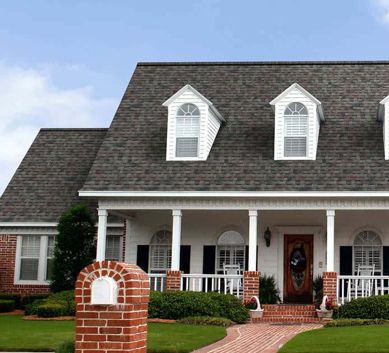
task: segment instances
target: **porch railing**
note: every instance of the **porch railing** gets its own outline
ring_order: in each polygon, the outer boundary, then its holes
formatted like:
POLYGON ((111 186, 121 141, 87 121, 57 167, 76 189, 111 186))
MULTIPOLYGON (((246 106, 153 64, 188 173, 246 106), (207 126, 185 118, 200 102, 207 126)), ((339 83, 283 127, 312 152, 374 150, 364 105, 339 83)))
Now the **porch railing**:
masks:
POLYGON ((161 291, 161 292, 166 290, 166 274, 161 274, 149 273, 150 289, 154 291, 161 291))
POLYGON ((186 291, 214 292, 234 295, 240 298, 243 296, 243 275, 200 274, 183 274, 181 277, 181 290, 186 291))
POLYGON ((338 303, 343 304, 357 298, 361 298, 365 297, 389 294, 389 276, 338 276, 338 303))

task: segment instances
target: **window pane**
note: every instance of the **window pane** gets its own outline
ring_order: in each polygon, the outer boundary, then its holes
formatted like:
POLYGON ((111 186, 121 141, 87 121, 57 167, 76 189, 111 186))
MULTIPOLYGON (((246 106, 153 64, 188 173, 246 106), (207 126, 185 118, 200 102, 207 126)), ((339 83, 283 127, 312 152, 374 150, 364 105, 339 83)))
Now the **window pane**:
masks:
POLYGON ((21 255, 22 257, 26 257, 39 258, 40 252, 40 236, 28 235, 22 237, 22 244, 21 255))
POLYGON ((106 259, 109 260, 114 261, 118 261, 120 260, 120 256, 121 240, 122 240, 121 236, 107 236, 106 251, 106 259))
POLYGON ((150 262, 150 271, 154 273, 164 273, 165 271, 171 267, 171 246, 167 245, 152 245, 151 248, 150 257, 151 255, 150 262))
POLYGON ((177 138, 176 141, 176 157, 197 157, 198 153, 198 139, 197 137, 195 138, 177 138))
POLYGON ((284 142, 284 153, 285 157, 305 157, 306 155, 306 137, 285 137, 284 142))
POLYGON ((21 260, 20 269, 20 280, 37 280, 38 278, 38 273, 39 259, 22 258, 21 260))
POLYGON ((285 136, 306 136, 307 132, 307 117, 301 116, 285 116, 285 136))
POLYGON ((199 133, 199 122, 200 122, 199 118, 195 117, 179 117, 181 118, 177 118, 177 125, 176 127, 177 137, 198 137, 199 133))

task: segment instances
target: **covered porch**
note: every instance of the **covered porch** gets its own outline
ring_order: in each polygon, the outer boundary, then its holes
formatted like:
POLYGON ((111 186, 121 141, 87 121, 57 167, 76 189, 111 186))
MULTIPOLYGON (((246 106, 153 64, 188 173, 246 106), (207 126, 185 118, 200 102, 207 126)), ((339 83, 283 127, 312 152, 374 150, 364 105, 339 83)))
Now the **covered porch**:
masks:
POLYGON ((268 209, 201 209, 189 207, 162 209, 150 206, 146 209, 119 205, 100 201, 97 255, 98 260, 105 260, 107 214, 119 215, 127 222, 122 244, 123 261, 137 264, 150 274, 151 289, 159 291, 167 290, 214 291, 234 294, 243 299, 245 274, 252 272, 262 276, 274 276, 283 303, 313 303, 313 280, 318 276, 324 276, 325 291, 341 304, 356 297, 389 294, 389 251, 387 251, 389 226, 388 211, 376 209, 268 209), (374 266, 374 270, 368 273, 359 271, 360 266, 374 266))

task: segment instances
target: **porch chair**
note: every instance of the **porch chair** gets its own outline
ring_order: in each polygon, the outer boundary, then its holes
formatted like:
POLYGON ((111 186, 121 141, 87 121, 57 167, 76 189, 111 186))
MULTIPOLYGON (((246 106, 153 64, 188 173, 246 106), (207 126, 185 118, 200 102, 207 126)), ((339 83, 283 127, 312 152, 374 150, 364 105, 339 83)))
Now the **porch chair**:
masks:
MULTIPOLYGON (((228 293, 237 294, 241 295, 243 289, 242 282, 241 278, 236 279, 232 279, 228 278, 225 281, 225 292, 228 293)), ((223 274, 226 275, 241 275, 242 273, 241 267, 239 263, 235 265, 227 265, 223 262, 223 274)))
MULTIPOLYGON (((371 296, 373 291, 373 278, 365 279, 359 279, 357 278, 354 284, 351 289, 354 293, 355 297, 364 297, 371 296)), ((362 276, 365 276, 370 277, 374 276, 375 269, 375 265, 371 265, 358 265, 357 272, 357 277, 362 276)))

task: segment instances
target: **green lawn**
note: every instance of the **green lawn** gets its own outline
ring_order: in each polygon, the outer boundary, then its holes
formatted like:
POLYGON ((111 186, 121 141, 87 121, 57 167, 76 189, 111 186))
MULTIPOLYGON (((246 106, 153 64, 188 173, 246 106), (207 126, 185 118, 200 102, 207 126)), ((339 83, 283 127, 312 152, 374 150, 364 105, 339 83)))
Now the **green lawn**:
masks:
POLYGON ((389 353, 389 325, 382 326, 367 326, 328 328, 305 332, 297 336, 287 343, 281 349, 278 353, 389 353))
MULTIPOLYGON (((49 351, 54 350, 63 342, 70 340, 74 337, 74 321, 23 321, 21 316, 13 315, 0 315, 0 351, 49 351)), ((148 347, 148 351, 152 353, 168 353, 188 352, 221 339, 226 336, 226 330, 221 327, 215 327, 195 326, 176 324, 160 324, 155 323, 149 324, 148 347)))

